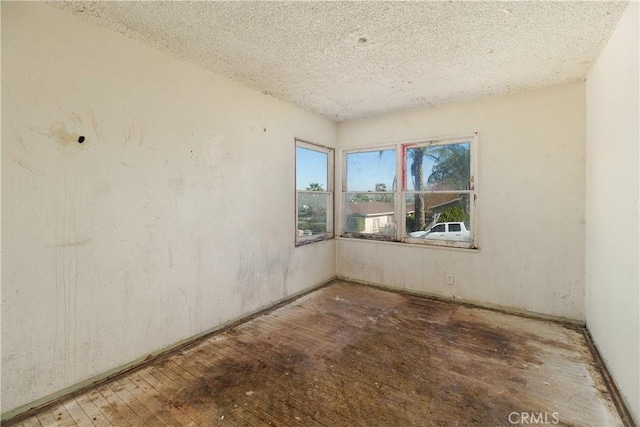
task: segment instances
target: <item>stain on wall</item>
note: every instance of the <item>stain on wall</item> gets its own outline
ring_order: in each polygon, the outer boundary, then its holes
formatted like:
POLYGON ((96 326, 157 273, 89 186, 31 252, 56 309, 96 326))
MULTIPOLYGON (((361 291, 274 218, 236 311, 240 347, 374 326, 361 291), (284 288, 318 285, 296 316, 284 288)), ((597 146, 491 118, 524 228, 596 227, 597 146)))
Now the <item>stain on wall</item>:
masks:
POLYGON ((51 126, 47 135, 48 136, 62 146, 66 146, 77 142, 80 135, 75 132, 70 132, 63 121, 58 124, 51 126))
POLYGON ((335 146, 338 137, 336 124, 114 35, 40 3, 3 3, 3 118, 2 136, 3 250, 2 407, 3 415, 136 360, 143 360, 148 354, 248 314, 293 293, 325 281, 334 274, 334 245, 325 242, 302 249, 294 248, 294 191, 281 191, 294 185, 294 137, 302 137, 335 146))

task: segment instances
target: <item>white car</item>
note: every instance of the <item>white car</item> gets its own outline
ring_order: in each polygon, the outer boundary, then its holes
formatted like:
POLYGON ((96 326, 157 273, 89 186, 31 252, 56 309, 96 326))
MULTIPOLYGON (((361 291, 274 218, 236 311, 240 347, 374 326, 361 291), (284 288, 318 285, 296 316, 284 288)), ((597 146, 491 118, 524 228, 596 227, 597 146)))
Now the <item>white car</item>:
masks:
POLYGON ((409 236, 413 238, 418 238, 438 240, 463 241, 470 241, 470 232, 464 222, 445 222, 443 223, 438 223, 426 231, 418 231, 410 233, 409 236))

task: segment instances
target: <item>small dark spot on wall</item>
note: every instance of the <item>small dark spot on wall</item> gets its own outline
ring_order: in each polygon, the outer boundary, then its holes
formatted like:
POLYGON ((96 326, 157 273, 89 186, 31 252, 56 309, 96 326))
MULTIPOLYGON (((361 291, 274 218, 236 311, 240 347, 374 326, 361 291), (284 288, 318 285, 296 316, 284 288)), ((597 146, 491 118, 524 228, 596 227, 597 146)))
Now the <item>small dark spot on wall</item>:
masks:
POLYGON ((267 127, 263 128, 263 132, 267 132, 267 128, 265 128, 267 127))
POLYGON ((83 143, 85 141, 85 137, 83 136, 79 136, 78 141, 78 143, 83 143))
POLYGON ((368 38, 362 37, 360 39, 359 37, 358 43, 362 44, 367 43, 368 40, 366 39, 368 38))

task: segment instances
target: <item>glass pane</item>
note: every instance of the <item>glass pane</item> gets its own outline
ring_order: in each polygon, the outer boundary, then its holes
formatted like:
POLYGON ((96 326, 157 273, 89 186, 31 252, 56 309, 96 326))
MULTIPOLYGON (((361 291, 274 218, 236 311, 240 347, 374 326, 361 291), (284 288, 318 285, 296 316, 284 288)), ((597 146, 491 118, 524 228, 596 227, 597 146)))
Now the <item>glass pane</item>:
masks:
POLYGON ((409 237, 438 240, 470 241, 470 194, 422 194, 405 195, 406 213, 406 229, 409 237))
POLYGON ((356 191, 360 192, 373 191, 386 191, 393 192, 395 187, 395 149, 385 150, 355 153, 349 153, 346 155, 347 171, 347 191, 356 191))
POLYGON ((329 194, 308 192, 298 192, 297 221, 297 239, 307 236, 316 236, 328 233, 328 227, 327 214, 329 210, 329 194))
POLYGON ((389 194, 381 193, 352 193, 345 195, 345 205, 344 232, 351 233, 359 233, 380 235, 394 237, 396 229, 393 196, 389 194))
POLYGON ((316 191, 329 191, 328 186, 328 154, 323 152, 317 151, 297 146, 296 149, 296 189, 299 191, 303 190, 316 191))
POLYGON ((410 191, 418 191, 422 190, 437 191, 468 190, 470 177, 470 142, 424 147, 414 147, 405 149, 405 174, 404 178, 405 188, 410 191))

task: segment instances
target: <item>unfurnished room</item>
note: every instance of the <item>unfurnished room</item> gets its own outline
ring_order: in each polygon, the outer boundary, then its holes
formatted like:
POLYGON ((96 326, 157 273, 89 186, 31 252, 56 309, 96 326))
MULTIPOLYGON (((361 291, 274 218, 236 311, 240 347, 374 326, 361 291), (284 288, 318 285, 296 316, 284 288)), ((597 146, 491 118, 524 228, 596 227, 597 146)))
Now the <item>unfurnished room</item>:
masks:
POLYGON ((1 1, 1 19, 1 424, 11 426, 578 426, 607 427, 640 425, 640 139, 639 2, 455 1, 251 1, 37 2, 1 1))

